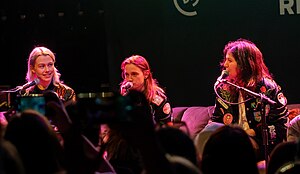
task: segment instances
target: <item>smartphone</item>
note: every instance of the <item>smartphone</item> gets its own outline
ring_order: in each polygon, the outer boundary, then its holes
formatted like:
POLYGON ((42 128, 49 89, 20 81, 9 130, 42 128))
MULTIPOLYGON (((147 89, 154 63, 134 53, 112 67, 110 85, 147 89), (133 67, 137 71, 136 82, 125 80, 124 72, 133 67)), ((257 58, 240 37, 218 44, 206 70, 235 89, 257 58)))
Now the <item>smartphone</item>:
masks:
POLYGON ((18 97, 18 105, 17 107, 19 112, 22 112, 27 109, 32 109, 44 115, 45 115, 45 100, 44 96, 39 94, 34 94, 36 95, 22 96, 18 97))

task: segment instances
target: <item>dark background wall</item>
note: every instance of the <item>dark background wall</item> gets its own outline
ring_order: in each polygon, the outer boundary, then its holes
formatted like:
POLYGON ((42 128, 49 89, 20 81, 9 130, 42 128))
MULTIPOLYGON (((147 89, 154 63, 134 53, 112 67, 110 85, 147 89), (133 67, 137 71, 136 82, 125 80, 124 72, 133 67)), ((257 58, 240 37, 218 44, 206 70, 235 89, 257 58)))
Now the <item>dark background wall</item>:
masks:
POLYGON ((246 38, 256 43, 263 53, 267 64, 275 79, 282 87, 290 103, 299 103, 300 97, 298 91, 298 67, 300 55, 299 49, 300 27, 300 9, 295 0, 252 0, 245 1, 229 0, 225 1, 219 0, 172 0, 157 1, 153 0, 81 0, 65 1, 33 0, 26 2, 18 0, 11 1, 5 0, 0 3, 0 34, 1 70, 0 85, 9 85, 13 87, 25 83, 26 61, 31 50, 37 45, 43 45, 48 47, 56 53, 57 59, 57 67, 62 74, 62 79, 78 92, 101 91, 102 84, 108 84, 116 91, 121 80, 120 62, 133 54, 140 54, 148 59, 153 71, 153 75, 166 90, 174 106, 213 105, 214 101, 213 85, 216 79, 220 75, 219 62, 222 58, 222 51, 224 46, 228 41, 240 38, 246 38))

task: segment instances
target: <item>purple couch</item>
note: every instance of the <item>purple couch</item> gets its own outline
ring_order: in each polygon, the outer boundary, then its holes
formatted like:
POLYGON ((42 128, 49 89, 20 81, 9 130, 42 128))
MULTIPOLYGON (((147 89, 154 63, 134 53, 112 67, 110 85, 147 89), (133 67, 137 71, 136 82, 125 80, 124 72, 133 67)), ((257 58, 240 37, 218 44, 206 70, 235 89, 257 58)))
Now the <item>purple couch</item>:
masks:
POLYGON ((185 122, 186 126, 177 126, 181 129, 184 129, 184 131, 187 131, 192 139, 194 139, 197 134, 206 126, 212 114, 214 107, 215 106, 193 106, 191 107, 174 107, 173 110, 173 118, 175 122, 181 122, 179 121, 185 122))
MULTIPOLYGON (((175 122, 181 122, 179 121, 185 122, 186 126, 180 125, 176 127, 178 127, 183 130, 188 132, 191 138, 194 139, 199 132, 206 126, 209 120, 212 115, 214 108, 214 106, 192 106, 190 107, 176 107, 172 108, 173 112, 173 118, 175 122)), ((300 108, 300 104, 288 104, 288 109, 300 108)))

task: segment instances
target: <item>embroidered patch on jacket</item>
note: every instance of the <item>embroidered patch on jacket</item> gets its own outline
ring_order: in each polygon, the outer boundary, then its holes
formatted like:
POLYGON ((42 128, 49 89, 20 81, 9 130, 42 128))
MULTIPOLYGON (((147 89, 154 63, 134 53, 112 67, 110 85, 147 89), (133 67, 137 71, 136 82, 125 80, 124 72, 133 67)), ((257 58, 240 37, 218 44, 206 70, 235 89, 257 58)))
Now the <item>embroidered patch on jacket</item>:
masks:
POLYGON ((252 109, 256 108, 256 103, 254 102, 252 102, 250 106, 252 107, 250 108, 254 108, 252 109))
POLYGON ((164 101, 164 97, 163 99, 162 97, 158 95, 154 95, 156 96, 154 97, 152 102, 158 106, 164 101))
POLYGON ((217 101, 226 109, 228 109, 228 105, 219 98, 217 98, 217 101))
POLYGON ((261 120, 261 115, 260 111, 255 112, 253 113, 254 115, 254 120, 258 122, 262 121, 261 120))
POLYGON ((277 96, 278 101, 283 105, 286 105, 287 104, 287 100, 283 93, 279 93, 277 96))
POLYGON ((170 104, 168 103, 166 103, 163 107, 163 112, 166 114, 170 114, 171 110, 170 104))
POLYGON ((261 92, 264 93, 266 92, 266 87, 264 86, 263 85, 260 89, 261 92))
POLYGON ((226 125, 228 125, 232 123, 233 119, 233 118, 232 114, 228 113, 226 113, 223 117, 223 123, 226 125))
POLYGON ((268 126, 269 129, 270 139, 276 139, 276 133, 275 126, 273 125, 268 126))

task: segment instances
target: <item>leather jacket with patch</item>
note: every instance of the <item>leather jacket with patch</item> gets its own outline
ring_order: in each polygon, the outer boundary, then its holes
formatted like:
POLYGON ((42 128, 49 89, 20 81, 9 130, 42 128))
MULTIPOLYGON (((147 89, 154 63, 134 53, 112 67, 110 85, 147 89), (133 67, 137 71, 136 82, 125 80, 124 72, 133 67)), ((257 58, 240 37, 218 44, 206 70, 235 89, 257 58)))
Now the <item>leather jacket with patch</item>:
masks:
POLYGON ((42 94, 46 91, 50 90, 55 92, 62 101, 63 102, 65 106, 72 104, 74 104, 76 101, 76 95, 73 89, 66 85, 61 83, 56 86, 53 85, 53 83, 51 83, 46 90, 41 90, 36 86, 32 87, 34 88, 29 88, 25 95, 32 94, 42 94))
POLYGON ((165 94, 161 92, 157 92, 152 101, 150 104, 153 117, 155 122, 160 124, 161 125, 165 124, 171 121, 171 117, 172 111, 169 101, 165 94))
MULTIPOLYGON (((265 95, 267 97, 276 102, 277 103, 273 105, 269 105, 265 101, 264 104, 266 103, 265 111, 266 124, 268 127, 268 140, 270 148, 273 149, 275 145, 281 142, 286 139, 287 129, 286 125, 288 112, 287 105, 287 100, 283 94, 280 86, 273 80, 268 79, 264 78, 256 87, 254 92, 265 95)), ((261 98, 257 98, 252 96, 245 92, 244 96, 245 106, 246 117, 250 128, 254 130, 256 134, 255 139, 262 143, 263 142, 262 129, 262 116, 261 109, 262 107, 261 98)), ((237 124, 239 120, 239 104, 234 104, 236 105, 226 103, 220 99, 221 98, 216 97, 215 109, 212 116, 211 121, 216 122, 227 124, 237 124)), ((238 101, 238 95, 233 96, 227 91, 222 88, 222 84, 217 90, 218 94, 224 99, 230 102, 237 103, 238 101)))

